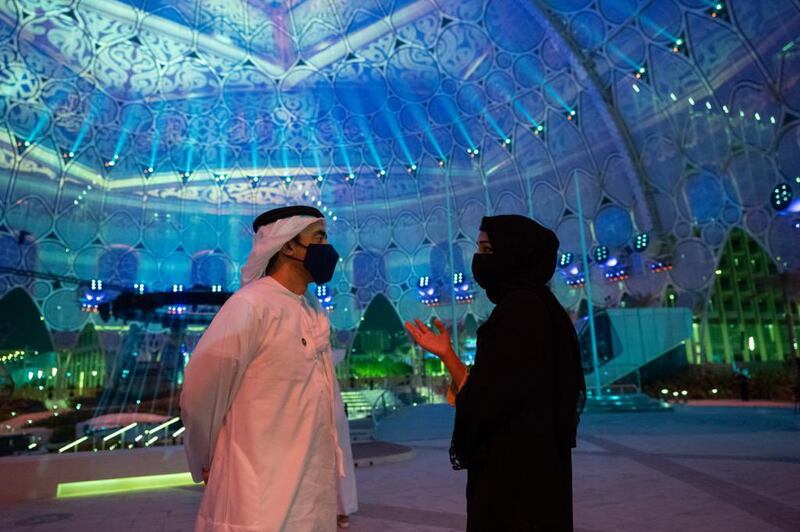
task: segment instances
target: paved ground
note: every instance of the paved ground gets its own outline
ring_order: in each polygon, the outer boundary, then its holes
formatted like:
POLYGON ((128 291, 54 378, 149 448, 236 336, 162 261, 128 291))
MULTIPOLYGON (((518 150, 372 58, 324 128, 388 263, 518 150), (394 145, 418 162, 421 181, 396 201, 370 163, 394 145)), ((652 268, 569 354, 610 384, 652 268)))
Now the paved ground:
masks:
MULTIPOLYGON (((800 418, 787 409, 765 408, 727 408, 679 406, 675 413, 605 414, 586 415, 582 424, 580 443, 574 454, 576 528, 581 532, 652 531, 800 531, 800 418)), ((350 530, 357 532, 438 532, 464 529, 464 473, 451 470, 447 458, 448 439, 404 441, 417 451, 413 460, 357 470, 361 509, 354 517, 350 530)), ((81 531, 86 530, 189 531, 201 496, 201 488, 194 487, 0 507, 0 531, 81 531)), ((441 411, 431 415, 432 433, 440 432, 441 411)), ((418 437, 419 422, 413 432, 418 437)))

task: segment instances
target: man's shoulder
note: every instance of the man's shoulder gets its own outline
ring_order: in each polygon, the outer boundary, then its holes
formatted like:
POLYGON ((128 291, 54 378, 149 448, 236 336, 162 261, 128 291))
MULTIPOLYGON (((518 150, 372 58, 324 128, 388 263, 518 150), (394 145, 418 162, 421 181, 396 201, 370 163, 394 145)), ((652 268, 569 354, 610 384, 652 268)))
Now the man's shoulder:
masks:
POLYGON ((270 283, 264 282, 263 278, 249 283, 238 290, 229 298, 228 303, 235 305, 239 305, 248 304, 256 308, 265 307, 275 300, 275 297, 280 295, 280 291, 276 290, 270 283))

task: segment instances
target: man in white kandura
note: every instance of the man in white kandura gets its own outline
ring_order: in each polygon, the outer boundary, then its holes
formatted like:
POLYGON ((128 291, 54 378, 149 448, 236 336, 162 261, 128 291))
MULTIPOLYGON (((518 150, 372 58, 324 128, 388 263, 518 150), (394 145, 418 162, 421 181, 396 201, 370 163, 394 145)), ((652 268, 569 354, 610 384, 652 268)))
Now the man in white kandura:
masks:
POLYGON ((242 270, 241 288, 224 304, 200 340, 187 367, 181 397, 182 418, 186 429, 184 443, 193 479, 207 483, 197 518, 196 531, 233 532, 277 531, 304 532, 336 530, 337 502, 337 482, 345 474, 341 447, 350 443, 338 440, 336 424, 335 377, 331 353, 329 320, 315 297, 304 297, 309 283, 323 284, 331 280, 339 256, 328 243, 323 213, 309 206, 277 208, 261 215, 254 221, 254 247, 242 270))
MULTIPOLYGON (((336 400, 336 419, 338 436, 343 453, 344 476, 340 476, 337 492, 337 525, 341 528, 349 528, 350 523, 349 515, 358 512, 358 502, 354 463, 350 441, 349 422, 340 393, 339 384, 336 380, 335 396, 336 400)), ((345 350, 341 349, 332 352, 333 364, 337 365, 345 358, 345 350)))

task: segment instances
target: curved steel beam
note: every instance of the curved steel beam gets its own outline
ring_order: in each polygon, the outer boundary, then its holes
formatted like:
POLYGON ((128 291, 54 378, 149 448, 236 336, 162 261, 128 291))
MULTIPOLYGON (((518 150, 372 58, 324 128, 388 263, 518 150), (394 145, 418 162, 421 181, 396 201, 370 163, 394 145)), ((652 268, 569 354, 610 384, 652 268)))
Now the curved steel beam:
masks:
POLYGON ((604 88, 602 81, 592 60, 583 53, 574 38, 560 19, 555 16, 541 0, 529 0, 533 7, 531 13, 553 38, 570 51, 574 60, 572 65, 577 75, 589 84, 588 94, 598 106, 600 113, 604 118, 613 142, 621 147, 623 166, 633 190, 636 203, 647 208, 641 212, 644 227, 640 228, 645 231, 652 230, 662 237, 665 235, 657 216, 652 191, 644 168, 639 160, 634 142, 626 123, 613 104, 611 91, 604 88))

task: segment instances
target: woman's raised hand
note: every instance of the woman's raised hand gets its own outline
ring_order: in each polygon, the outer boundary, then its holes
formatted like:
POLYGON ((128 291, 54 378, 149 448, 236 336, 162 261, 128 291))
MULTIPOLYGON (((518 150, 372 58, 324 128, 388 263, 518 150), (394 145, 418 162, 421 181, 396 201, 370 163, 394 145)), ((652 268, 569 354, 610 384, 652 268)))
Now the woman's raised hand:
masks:
POLYGON ((414 323, 406 322, 405 327, 415 342, 427 351, 441 358, 453 350, 450 335, 442 321, 435 317, 434 324, 440 333, 438 335, 418 319, 414 319, 414 323))

